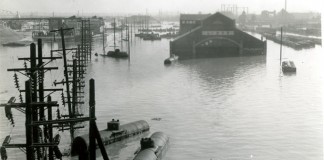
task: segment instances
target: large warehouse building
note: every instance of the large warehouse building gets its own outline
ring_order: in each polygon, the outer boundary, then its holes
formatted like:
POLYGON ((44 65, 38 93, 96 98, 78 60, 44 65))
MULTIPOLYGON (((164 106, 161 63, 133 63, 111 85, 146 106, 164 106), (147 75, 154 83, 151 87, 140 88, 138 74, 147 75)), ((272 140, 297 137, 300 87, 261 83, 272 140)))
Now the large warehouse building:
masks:
POLYGON ((181 14, 180 19, 180 35, 170 42, 170 54, 178 55, 180 59, 198 58, 219 57, 241 56, 248 55, 261 55, 266 54, 266 42, 258 39, 236 28, 235 21, 218 12, 212 15, 197 15, 189 14, 191 15, 181 14))

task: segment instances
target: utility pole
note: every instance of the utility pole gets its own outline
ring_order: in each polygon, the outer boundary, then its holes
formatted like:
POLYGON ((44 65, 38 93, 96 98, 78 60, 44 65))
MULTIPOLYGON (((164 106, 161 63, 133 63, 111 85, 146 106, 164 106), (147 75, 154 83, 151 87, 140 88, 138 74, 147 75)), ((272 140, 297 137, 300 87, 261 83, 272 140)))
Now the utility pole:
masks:
MULTIPOLYGON (((44 107, 58 106, 56 102, 48 101, 50 102, 44 102, 44 91, 49 92, 62 91, 62 89, 44 89, 43 84, 44 71, 49 70, 54 70, 59 68, 57 67, 45 67, 43 60, 47 59, 51 61, 57 59, 61 59, 61 57, 42 57, 42 49, 41 40, 38 40, 38 57, 36 57, 36 46, 33 42, 30 46, 30 58, 18 58, 18 60, 29 60, 31 63, 30 68, 20 68, 6 69, 9 71, 18 72, 30 78, 25 83, 25 89, 19 89, 19 85, 16 86, 20 92, 25 92, 25 102, 17 103, 13 103, 13 101, 16 98, 12 97, 13 100, 5 104, 0 104, 0 107, 10 108, 14 108, 21 112, 25 114, 26 126, 26 144, 9 144, 9 142, 3 145, 3 147, 8 148, 18 148, 22 149, 25 148, 26 152, 26 160, 47 159, 47 154, 43 154, 47 151, 43 148, 49 145, 47 141, 51 142, 52 137, 48 136, 44 133, 49 131, 49 133, 52 133, 52 127, 46 129, 38 126, 33 126, 34 123, 47 121, 45 119, 44 107), (35 81, 37 77, 38 72, 38 78, 39 82, 35 81), (47 136, 43 137, 41 133, 47 136), (36 63, 38 58, 38 64, 36 63), (36 100, 39 99, 39 101, 36 100)), ((15 73, 15 75, 15 81, 19 81, 15 73)), ((48 154, 51 155, 51 153, 48 154)))
MULTIPOLYGON (((53 30, 50 32, 55 32, 59 31, 61 35, 62 48, 63 56, 64 70, 64 74, 66 86, 67 99, 68 107, 69 118, 73 118, 74 116, 74 114, 72 110, 71 102, 70 89, 69 82, 69 78, 67 66, 67 61, 66 52, 64 36, 64 31, 69 30, 75 29, 73 28, 69 28, 63 29, 62 27, 58 30, 53 30)), ((70 131, 71 143, 74 138, 74 128, 73 123, 70 123, 70 131)))
MULTIPOLYGON (((25 114, 26 126, 26 144, 10 144, 10 134, 8 140, 2 144, 1 150, 8 148, 18 148, 26 152, 26 160, 45 159, 54 160, 54 156, 59 159, 61 159, 62 155, 58 147, 59 141, 60 140, 59 135, 53 136, 53 128, 57 127, 60 130, 70 130, 71 136, 71 143, 74 137, 74 129, 81 128, 83 127, 73 126, 79 122, 89 121, 90 117, 82 117, 78 118, 78 116, 82 116, 82 114, 77 114, 77 104, 82 104, 79 99, 78 93, 82 93, 82 89, 84 86, 82 80, 85 66, 81 59, 84 52, 84 50, 80 50, 80 44, 77 48, 67 49, 65 48, 64 31, 73 29, 71 28, 61 29, 57 30, 50 31, 52 32, 60 32, 62 39, 62 50, 51 50, 51 57, 43 57, 42 46, 42 41, 38 39, 38 57, 36 57, 36 46, 33 42, 30 46, 30 57, 24 58, 18 58, 18 60, 24 60, 25 64, 24 68, 19 68, 7 69, 7 71, 15 72, 14 76, 14 80, 16 87, 20 93, 25 92, 25 102, 23 102, 23 98, 21 94, 19 96, 21 103, 15 103, 15 97, 11 97, 8 103, 0 104, 0 107, 5 107, 6 116, 14 126, 13 116, 11 110, 13 108, 25 114), (44 78, 46 71, 59 69, 56 67, 45 67, 49 62, 44 62, 44 60, 48 60, 52 61, 58 59, 62 59, 62 57, 57 57, 53 56, 53 52, 57 52, 59 51, 63 51, 64 69, 64 73, 65 81, 59 82, 54 81, 54 85, 59 84, 66 84, 67 100, 69 113, 68 118, 62 119, 59 110, 57 101, 52 101, 50 94, 60 90, 63 95, 63 89, 44 89, 44 78), (73 80, 69 79, 68 70, 69 65, 67 63, 67 50, 77 51, 75 56, 78 56, 73 61, 73 80), (16 73, 20 73, 28 77, 28 79, 25 83, 25 89, 20 89, 18 77, 16 73), (52 115, 53 107, 57 107, 57 119, 53 118, 52 115), (72 91, 72 96, 71 98, 69 84, 71 81, 73 86, 72 91), (28 69, 26 61, 30 61, 30 66, 28 69), (45 95, 45 92, 50 92, 49 94, 45 95), (47 116, 45 112, 45 107, 47 110, 47 116), (44 101, 47 96, 47 102, 44 101)), ((63 105, 65 97, 63 96, 63 105)))

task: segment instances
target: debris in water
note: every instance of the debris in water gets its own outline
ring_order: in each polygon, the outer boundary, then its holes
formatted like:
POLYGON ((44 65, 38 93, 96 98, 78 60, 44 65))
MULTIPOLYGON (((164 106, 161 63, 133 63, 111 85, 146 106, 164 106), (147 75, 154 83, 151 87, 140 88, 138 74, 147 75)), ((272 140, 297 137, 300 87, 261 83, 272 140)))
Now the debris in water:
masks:
POLYGON ((163 118, 159 118, 155 117, 155 118, 150 119, 152 120, 161 121, 162 119, 163 118))

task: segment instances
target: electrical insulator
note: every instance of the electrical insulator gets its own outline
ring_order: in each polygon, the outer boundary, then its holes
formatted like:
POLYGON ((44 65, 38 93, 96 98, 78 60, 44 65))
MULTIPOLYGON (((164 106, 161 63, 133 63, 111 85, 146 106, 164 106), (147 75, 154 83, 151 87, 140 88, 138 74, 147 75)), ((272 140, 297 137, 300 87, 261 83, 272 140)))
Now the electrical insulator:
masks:
POLYGON ((64 96, 63 92, 61 93, 62 105, 65 106, 65 103, 64 96))
POLYGON ((19 94, 20 102, 23 103, 23 98, 21 93, 19 94))
POLYGON ((17 74, 15 72, 13 78, 14 76, 14 79, 15 85, 18 90, 21 90, 18 88, 20 88, 19 84, 19 80, 17 74))
POLYGON ((44 81, 44 77, 42 73, 41 72, 43 71, 40 70, 38 74, 38 81, 39 83, 44 81))
POLYGON ((60 110, 58 108, 56 112, 57 114, 57 119, 60 119, 61 118, 60 114, 60 110))
MULTIPOLYGON (((35 88, 34 87, 34 84, 35 86, 33 79, 31 77, 30 84, 31 88, 35 88)), ((33 89, 32 90, 33 93, 33 89)))

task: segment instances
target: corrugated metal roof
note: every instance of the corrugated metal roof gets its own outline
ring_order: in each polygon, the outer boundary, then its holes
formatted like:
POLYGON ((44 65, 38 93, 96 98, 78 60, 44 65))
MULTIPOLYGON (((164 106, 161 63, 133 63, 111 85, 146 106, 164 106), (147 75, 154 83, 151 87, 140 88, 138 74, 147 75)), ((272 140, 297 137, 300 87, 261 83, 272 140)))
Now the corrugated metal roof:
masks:
POLYGON ((212 14, 181 14, 180 16, 180 20, 202 20, 210 16, 212 14))

